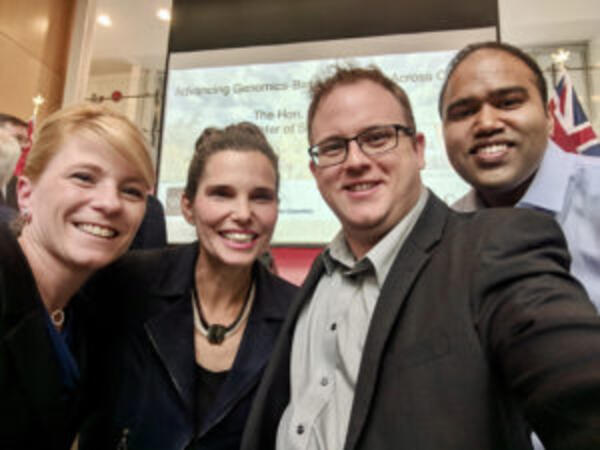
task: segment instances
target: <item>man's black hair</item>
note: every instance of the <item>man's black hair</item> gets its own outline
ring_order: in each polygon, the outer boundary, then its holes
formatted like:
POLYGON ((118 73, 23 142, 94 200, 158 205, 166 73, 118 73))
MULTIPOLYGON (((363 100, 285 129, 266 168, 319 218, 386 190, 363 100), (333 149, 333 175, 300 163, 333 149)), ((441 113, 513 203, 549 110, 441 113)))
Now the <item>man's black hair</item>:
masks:
POLYGON ((547 84, 541 69, 535 60, 529 55, 522 50, 512 45, 505 43, 493 41, 485 41, 468 45, 458 52, 450 62, 447 70, 447 74, 441 89, 439 97, 438 106, 439 113, 443 118, 443 98, 449 81, 458 66, 471 54, 479 50, 495 50, 507 53, 514 56, 527 65, 535 77, 535 83, 543 103, 546 110, 548 98, 547 89, 547 84))

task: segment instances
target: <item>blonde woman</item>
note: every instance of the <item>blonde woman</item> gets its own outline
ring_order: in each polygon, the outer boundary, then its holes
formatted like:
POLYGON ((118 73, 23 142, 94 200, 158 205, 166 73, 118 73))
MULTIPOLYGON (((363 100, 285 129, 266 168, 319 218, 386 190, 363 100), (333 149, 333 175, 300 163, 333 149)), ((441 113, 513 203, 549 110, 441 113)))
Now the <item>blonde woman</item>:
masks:
POLYGON ((40 126, 17 187, 22 226, 18 236, 0 224, 0 449, 69 449, 86 410, 85 391, 89 374, 89 355, 86 339, 86 319, 81 313, 85 300, 78 292, 92 273, 112 262, 126 251, 144 215, 146 196, 154 182, 153 168, 143 136, 124 116, 96 106, 77 106, 54 113, 40 126))

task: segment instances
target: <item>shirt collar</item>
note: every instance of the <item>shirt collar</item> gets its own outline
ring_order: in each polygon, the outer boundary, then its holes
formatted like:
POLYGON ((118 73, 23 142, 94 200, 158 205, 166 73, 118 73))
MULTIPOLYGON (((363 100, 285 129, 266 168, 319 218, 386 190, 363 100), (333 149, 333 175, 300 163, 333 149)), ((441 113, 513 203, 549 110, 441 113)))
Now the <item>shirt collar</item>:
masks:
POLYGON ((423 186, 418 200, 411 210, 372 248, 368 252, 361 260, 357 261, 348 246, 342 229, 334 238, 325 251, 322 256, 326 271, 329 276, 338 268, 348 275, 363 272, 373 267, 378 286, 381 288, 397 255, 421 214, 429 196, 429 191, 423 186))
POLYGON ((575 162, 573 158, 577 158, 578 155, 571 154, 561 150, 550 140, 539 167, 531 183, 526 192, 516 205, 518 207, 530 207, 547 210, 556 213, 562 210, 564 199, 575 162))
POLYGON ((475 189, 471 188, 465 195, 458 200, 452 204, 452 208, 457 211, 462 212, 468 212, 475 211, 486 208, 485 204, 475 189))

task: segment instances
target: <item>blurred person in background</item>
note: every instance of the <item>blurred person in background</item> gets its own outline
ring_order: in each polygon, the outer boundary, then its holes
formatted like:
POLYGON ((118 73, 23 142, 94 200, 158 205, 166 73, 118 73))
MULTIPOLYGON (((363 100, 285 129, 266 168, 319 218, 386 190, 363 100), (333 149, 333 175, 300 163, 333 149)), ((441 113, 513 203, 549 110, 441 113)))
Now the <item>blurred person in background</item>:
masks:
POLYGON ((6 195, 6 189, 8 182, 13 175, 14 170, 20 154, 20 148, 18 143, 15 138, 0 128, 0 222, 8 222, 16 217, 16 210, 7 205, 5 201, 6 195))
MULTIPOLYGON (((21 152, 25 151, 31 144, 31 143, 28 131, 28 123, 15 116, 4 113, 0 113, 0 131, 8 134, 14 138, 18 142, 21 152)), ((17 178, 11 174, 11 177, 7 181, 5 192, 4 200, 6 204, 16 210, 18 209, 17 201, 16 186, 17 178)))
POLYGON ((149 194, 147 197, 146 211, 141 225, 130 247, 130 250, 160 248, 167 246, 167 236, 166 221, 164 209, 161 203, 156 196, 149 194))

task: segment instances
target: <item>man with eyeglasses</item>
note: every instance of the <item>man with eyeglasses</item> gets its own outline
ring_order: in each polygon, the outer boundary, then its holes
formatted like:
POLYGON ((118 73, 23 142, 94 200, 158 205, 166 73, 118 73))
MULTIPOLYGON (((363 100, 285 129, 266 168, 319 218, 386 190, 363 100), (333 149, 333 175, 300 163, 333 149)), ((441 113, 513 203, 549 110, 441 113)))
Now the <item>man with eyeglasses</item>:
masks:
POLYGON ((322 195, 341 222, 342 230, 319 256, 291 309, 256 397, 242 443, 243 450, 427 449, 432 450, 530 449, 529 425, 533 426, 551 449, 600 449, 600 322, 583 288, 568 275, 568 255, 561 232, 550 217, 526 210, 487 210, 472 215, 453 212, 421 183, 420 171, 424 166, 424 136, 417 132, 409 101, 403 90, 376 68, 338 68, 333 75, 314 84, 308 116, 310 167, 322 195))

